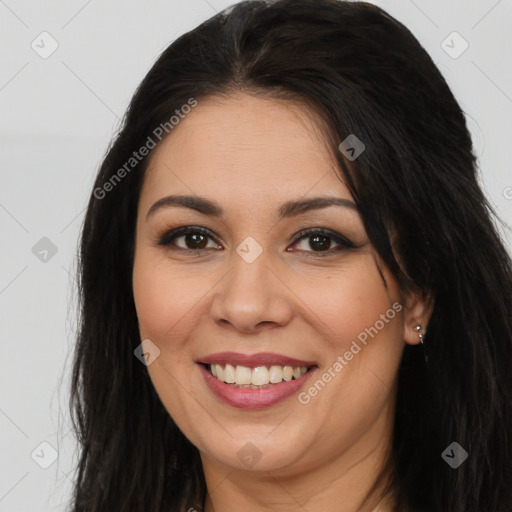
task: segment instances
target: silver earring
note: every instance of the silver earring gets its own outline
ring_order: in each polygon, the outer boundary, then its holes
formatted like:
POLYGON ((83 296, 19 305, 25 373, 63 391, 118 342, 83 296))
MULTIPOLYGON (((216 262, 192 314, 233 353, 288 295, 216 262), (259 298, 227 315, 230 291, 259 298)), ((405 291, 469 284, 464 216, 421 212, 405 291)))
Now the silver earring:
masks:
MULTIPOLYGON (((421 324, 417 324, 414 328, 414 329, 418 334, 419 339, 420 343, 423 347, 424 352, 425 350, 425 346, 423 340, 423 338, 425 334, 425 332, 423 332, 422 326, 421 324)), ((426 363, 428 363, 428 357, 425 353, 424 355, 424 358, 426 363)))
POLYGON ((415 326, 414 329, 418 334, 420 343, 423 344, 423 338, 424 334, 422 332, 422 328, 421 324, 419 324, 415 326))

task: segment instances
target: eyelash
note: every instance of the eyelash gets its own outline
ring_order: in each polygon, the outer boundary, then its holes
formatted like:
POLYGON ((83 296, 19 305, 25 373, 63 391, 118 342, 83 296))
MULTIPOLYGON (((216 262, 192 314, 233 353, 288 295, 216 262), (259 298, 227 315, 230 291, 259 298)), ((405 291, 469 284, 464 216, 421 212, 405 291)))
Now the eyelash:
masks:
MULTIPOLYGON (((299 250, 306 253, 306 257, 324 257, 331 256, 345 250, 350 250, 358 248, 354 243, 337 233, 324 228, 310 228, 298 232, 291 245, 295 245, 305 238, 311 238, 316 235, 324 236, 329 238, 340 246, 336 250, 331 249, 324 251, 309 251, 299 250)), ((207 229, 196 226, 185 226, 170 231, 163 236, 157 245, 166 247, 173 251, 185 254, 196 253, 197 256, 201 256, 207 251, 212 250, 207 248, 197 249, 191 249, 174 246, 171 246, 171 242, 182 236, 193 233, 199 233, 208 237, 218 243, 212 235, 207 229)))

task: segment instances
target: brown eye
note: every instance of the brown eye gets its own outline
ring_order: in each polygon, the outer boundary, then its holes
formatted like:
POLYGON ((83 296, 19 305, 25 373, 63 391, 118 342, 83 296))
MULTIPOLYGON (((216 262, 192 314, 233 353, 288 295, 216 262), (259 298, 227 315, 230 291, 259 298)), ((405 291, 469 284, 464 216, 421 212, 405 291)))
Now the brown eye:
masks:
MULTIPOLYGON (((176 229, 166 233, 158 243, 158 245, 168 247, 178 251, 194 251, 198 252, 207 250, 209 249, 208 245, 209 239, 213 239, 209 232, 203 228, 190 226, 176 229), (183 238, 183 241, 179 245, 175 242, 183 238)), ((214 245, 212 248, 218 248, 218 245, 214 245)))
MULTIPOLYGON (((304 247, 298 250, 303 253, 308 257, 319 257, 332 255, 341 251, 357 248, 357 246, 340 234, 323 228, 312 229, 301 231, 296 238, 292 245, 294 246, 304 242, 304 247), (337 247, 333 248, 333 242, 337 247)), ((218 250, 222 248, 215 240, 213 236, 204 228, 193 226, 187 226, 172 230, 165 234, 157 244, 166 247, 174 251, 188 253, 202 253, 211 249, 218 250), (209 241, 213 243, 213 246, 208 246, 209 241), (181 239, 180 243, 176 242, 181 239)))
POLYGON ((186 234, 176 238, 178 239, 183 237, 186 248, 193 249, 204 249, 208 243, 207 236, 201 233, 191 233, 186 234))
POLYGON ((313 253, 312 256, 326 256, 331 255, 340 251, 356 248, 356 245, 338 233, 333 232, 324 228, 320 229, 311 229, 300 232, 292 245, 296 245, 300 242, 304 241, 304 247, 300 251, 307 253, 313 253), (334 242, 338 247, 331 250, 331 245, 334 242))
POLYGON ((332 241, 331 237, 324 235, 315 235, 313 236, 305 237, 305 240, 309 240, 309 246, 315 251, 323 251, 329 249, 332 241))

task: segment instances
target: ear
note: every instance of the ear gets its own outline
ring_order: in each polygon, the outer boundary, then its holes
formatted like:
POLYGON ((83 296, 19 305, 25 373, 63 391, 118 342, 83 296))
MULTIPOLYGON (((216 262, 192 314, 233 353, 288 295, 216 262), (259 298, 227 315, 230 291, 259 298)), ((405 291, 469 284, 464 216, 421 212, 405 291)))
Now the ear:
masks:
POLYGON ((405 342, 411 345, 415 345, 420 343, 420 338, 418 332, 414 327, 421 325, 420 333, 424 336, 428 330, 428 324, 434 308, 434 299, 426 294, 410 292, 404 299, 405 304, 403 317, 404 322, 403 333, 403 338, 405 342))

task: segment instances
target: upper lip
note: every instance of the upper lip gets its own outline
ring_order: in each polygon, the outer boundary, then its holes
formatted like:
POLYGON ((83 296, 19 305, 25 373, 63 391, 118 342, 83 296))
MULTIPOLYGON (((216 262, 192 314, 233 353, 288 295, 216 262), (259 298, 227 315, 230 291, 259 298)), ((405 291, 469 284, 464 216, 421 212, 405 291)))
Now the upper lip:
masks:
POLYGON ((248 355, 234 352, 218 352, 199 359, 195 362, 206 364, 230 364, 234 366, 238 365, 253 368, 261 366, 271 366, 273 365, 299 367, 304 366, 312 366, 317 364, 311 361, 302 360, 275 353, 265 352, 248 355))

